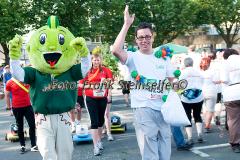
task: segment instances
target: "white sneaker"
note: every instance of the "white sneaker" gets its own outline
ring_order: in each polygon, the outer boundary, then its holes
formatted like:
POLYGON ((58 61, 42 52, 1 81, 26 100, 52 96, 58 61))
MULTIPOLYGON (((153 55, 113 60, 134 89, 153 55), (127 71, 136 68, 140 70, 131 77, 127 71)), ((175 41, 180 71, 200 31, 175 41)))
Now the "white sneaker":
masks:
POLYGON ((73 123, 72 126, 71 132, 74 133, 76 132, 76 127, 73 123))
POLYGON ((101 150, 103 150, 104 149, 103 145, 101 141, 100 141, 97 143, 97 147, 101 150))
POLYGON ((39 151, 37 146, 35 146, 30 149, 32 150, 30 151, 35 152, 39 151))
POLYGON ((94 146, 94 156, 98 156, 101 155, 100 148, 99 150, 98 144, 95 148, 94 146))
POLYGON ((108 134, 108 141, 113 141, 114 139, 112 135, 113 134, 108 134))

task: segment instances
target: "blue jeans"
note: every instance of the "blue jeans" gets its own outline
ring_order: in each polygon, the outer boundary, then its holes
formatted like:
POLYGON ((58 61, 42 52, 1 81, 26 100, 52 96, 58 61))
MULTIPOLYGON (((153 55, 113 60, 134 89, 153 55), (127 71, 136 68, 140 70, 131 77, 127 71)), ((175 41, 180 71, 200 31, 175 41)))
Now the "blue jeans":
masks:
POLYGON ((186 144, 183 134, 180 127, 178 126, 171 126, 171 131, 175 142, 177 147, 180 147, 186 144))

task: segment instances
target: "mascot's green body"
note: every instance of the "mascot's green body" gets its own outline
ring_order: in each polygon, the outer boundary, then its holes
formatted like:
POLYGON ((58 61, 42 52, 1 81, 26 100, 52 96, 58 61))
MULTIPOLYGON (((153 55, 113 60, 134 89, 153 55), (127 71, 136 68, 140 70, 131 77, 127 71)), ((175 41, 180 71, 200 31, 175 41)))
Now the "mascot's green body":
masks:
POLYGON ((9 46, 12 72, 14 77, 21 81, 30 85, 30 96, 33 108, 37 114, 36 118, 38 143, 39 150, 44 160, 50 159, 55 160, 70 160, 72 155, 73 148, 71 134, 70 118, 67 112, 74 108, 77 98, 77 81, 83 78, 82 75, 86 74, 90 67, 90 57, 84 38, 75 38, 71 32, 65 28, 59 25, 57 17, 51 16, 48 20, 48 25, 40 28, 32 35, 28 44, 27 45, 27 51, 32 67, 26 67, 22 69, 19 64, 19 59, 21 55, 22 39, 18 34, 14 39, 9 42, 9 46), (82 64, 75 64, 79 56, 82 57, 82 64))

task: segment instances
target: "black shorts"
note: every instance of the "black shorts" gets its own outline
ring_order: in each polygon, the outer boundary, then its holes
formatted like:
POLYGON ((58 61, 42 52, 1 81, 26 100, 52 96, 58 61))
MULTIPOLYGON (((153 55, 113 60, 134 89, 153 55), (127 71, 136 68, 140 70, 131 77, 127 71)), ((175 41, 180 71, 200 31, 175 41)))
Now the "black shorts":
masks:
POLYGON ((125 94, 129 94, 130 92, 130 85, 131 81, 123 81, 122 84, 123 84, 122 93, 125 94))
POLYGON ((86 102, 88 110, 90 116, 91 124, 91 129, 98 129, 98 127, 102 127, 104 123, 104 117, 107 104, 107 99, 106 97, 102 98, 96 98, 88 97, 87 95, 86 100, 86 102))
POLYGON ((222 101, 222 94, 221 93, 217 93, 217 98, 216 103, 221 103, 222 101))
POLYGON ((85 108, 85 105, 83 96, 78 96, 77 98, 77 102, 80 106, 81 108, 85 108))

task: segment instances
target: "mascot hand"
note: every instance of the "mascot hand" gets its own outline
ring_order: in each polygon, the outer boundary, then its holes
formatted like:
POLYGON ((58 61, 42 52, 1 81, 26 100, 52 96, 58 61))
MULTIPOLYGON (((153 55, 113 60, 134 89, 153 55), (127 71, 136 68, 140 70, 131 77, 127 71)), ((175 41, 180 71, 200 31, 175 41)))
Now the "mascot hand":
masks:
POLYGON ((85 39, 81 37, 78 37, 74 39, 70 42, 70 46, 72 47, 79 53, 80 57, 86 57, 88 55, 89 51, 87 47, 85 39))
POLYGON ((23 41, 22 37, 19 35, 15 35, 15 37, 11 40, 9 42, 9 53, 10 59, 15 60, 16 60, 20 59, 21 55, 21 49, 23 41))

